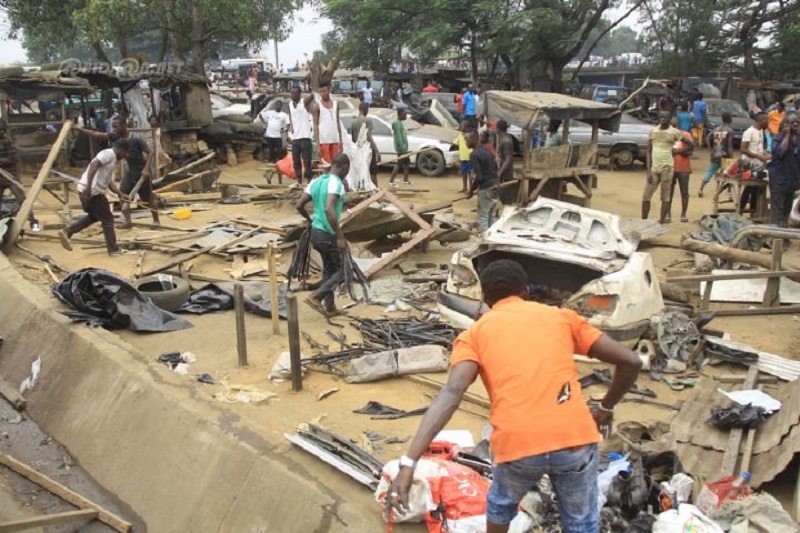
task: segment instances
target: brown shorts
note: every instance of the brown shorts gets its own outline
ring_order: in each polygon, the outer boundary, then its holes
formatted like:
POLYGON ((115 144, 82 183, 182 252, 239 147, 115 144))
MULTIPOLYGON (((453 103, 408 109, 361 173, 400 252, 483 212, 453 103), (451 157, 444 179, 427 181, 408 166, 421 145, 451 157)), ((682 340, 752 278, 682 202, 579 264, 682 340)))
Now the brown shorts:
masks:
POLYGON ((651 172, 653 179, 652 183, 650 182, 646 182, 643 197, 643 201, 650 201, 652 198, 656 190, 660 187, 661 193, 661 203, 669 203, 671 194, 671 189, 673 178, 673 167, 664 167, 666 168, 652 169, 651 172))

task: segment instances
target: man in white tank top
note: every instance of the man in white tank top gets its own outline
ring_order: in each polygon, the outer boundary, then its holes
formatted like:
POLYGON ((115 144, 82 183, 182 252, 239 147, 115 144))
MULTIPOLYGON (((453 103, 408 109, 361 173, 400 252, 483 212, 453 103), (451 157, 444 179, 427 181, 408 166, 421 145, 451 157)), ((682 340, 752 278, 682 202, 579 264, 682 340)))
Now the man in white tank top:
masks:
POLYGON ((334 158, 342 149, 342 134, 340 124, 339 109, 337 103, 331 99, 329 82, 321 82, 319 88, 320 100, 313 110, 315 139, 319 150, 319 156, 324 166, 329 166, 334 158))
POLYGON ((307 182, 311 182, 312 166, 311 115, 308 108, 314 106, 312 93, 304 98, 301 97, 301 91, 299 86, 294 86, 291 91, 291 101, 289 102, 290 120, 292 135, 292 152, 294 173, 297 180, 297 184, 302 185, 304 175, 307 182))

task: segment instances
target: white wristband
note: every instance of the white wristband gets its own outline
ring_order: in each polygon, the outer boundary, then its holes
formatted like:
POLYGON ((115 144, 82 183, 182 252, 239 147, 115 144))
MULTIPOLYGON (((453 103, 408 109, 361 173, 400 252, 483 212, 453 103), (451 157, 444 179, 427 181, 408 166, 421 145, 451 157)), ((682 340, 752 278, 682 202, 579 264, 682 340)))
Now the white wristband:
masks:
POLYGON ((404 455, 400 457, 399 461, 399 465, 401 468, 404 467, 408 467, 414 469, 416 465, 417 461, 414 460, 407 456, 404 455))

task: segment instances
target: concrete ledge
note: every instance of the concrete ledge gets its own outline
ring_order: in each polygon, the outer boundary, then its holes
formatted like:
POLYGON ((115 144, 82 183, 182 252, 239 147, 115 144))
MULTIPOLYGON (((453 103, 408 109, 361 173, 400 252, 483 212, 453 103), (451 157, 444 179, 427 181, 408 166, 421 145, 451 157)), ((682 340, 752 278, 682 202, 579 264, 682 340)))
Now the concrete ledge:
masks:
POLYGON ((246 428, 236 415, 204 400, 187 400, 185 387, 179 392, 173 384, 164 383, 154 365, 134 356, 136 349, 110 332, 72 323, 57 311, 64 310, 55 299, 21 277, 0 253, 0 335, 6 340, 0 352, 0 374, 15 387, 29 375, 31 363, 41 355, 43 370, 36 388, 27 394, 29 416, 70 451, 77 461, 102 485, 127 505, 154 532, 292 532, 385 531, 385 526, 368 490, 288 445, 277 435, 271 441, 246 428))

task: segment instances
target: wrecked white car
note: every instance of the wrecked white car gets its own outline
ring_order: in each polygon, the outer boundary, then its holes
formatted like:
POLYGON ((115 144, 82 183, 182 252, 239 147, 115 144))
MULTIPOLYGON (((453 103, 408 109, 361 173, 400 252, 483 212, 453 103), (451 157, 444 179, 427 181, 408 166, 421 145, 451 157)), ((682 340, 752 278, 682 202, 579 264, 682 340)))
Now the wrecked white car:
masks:
POLYGON ((452 257, 446 286, 439 294, 439 310, 443 318, 457 326, 466 328, 485 311, 477 272, 492 261, 506 258, 519 262, 528 274, 530 296, 532 300, 575 310, 614 339, 632 346, 649 330, 652 321, 663 313, 664 304, 650 254, 636 251, 637 244, 622 234, 619 216, 546 198, 539 198, 533 205, 523 208, 507 207, 499 220, 488 229, 474 245, 456 252, 452 257))

